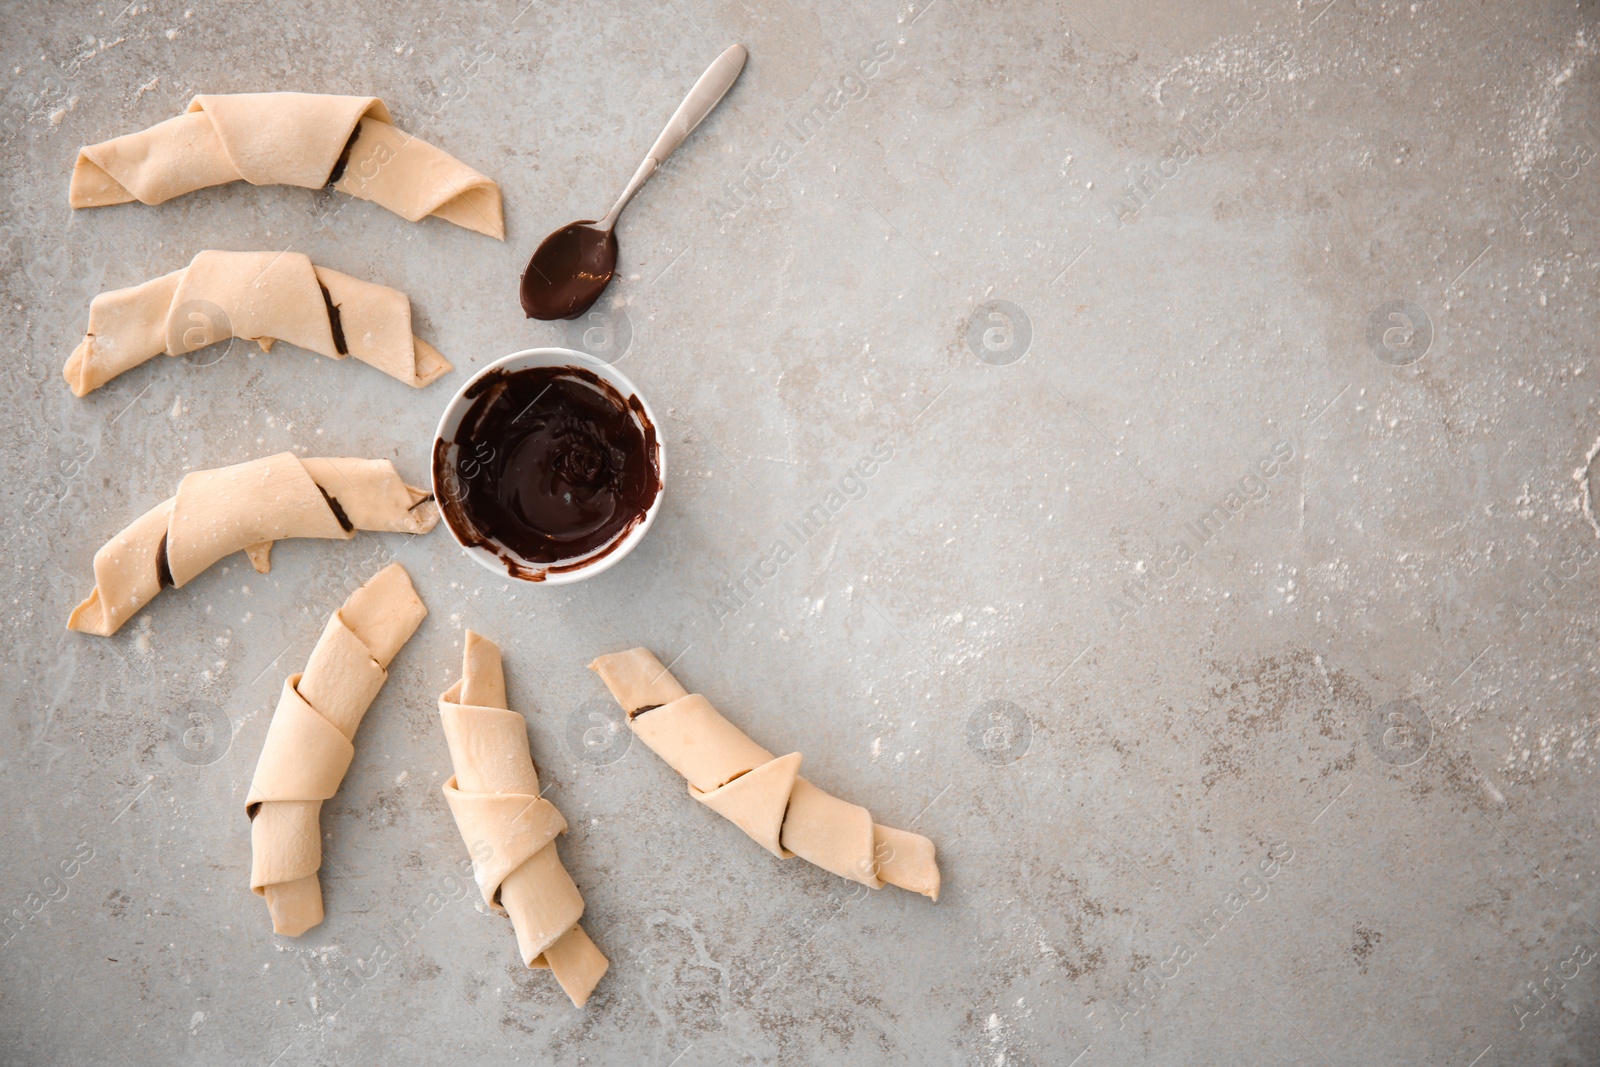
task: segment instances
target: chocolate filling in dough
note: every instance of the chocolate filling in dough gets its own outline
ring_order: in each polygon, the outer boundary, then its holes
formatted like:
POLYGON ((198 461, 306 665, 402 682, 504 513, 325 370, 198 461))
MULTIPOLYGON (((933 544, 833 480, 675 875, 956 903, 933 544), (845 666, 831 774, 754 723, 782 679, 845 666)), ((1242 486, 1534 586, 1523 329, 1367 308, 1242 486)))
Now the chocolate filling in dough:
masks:
POLYGON ((331 187, 337 184, 342 178, 347 167, 354 146, 361 133, 362 124, 358 122, 353 129, 326 182, 326 186, 331 187))
POLYGON ((174 586, 175 582, 170 569, 168 554, 168 536, 164 533, 158 545, 156 556, 156 565, 158 577, 158 588, 163 589, 174 586))
MULTIPOLYGON (((623 398, 611 385, 587 369, 569 366, 493 372, 472 385, 466 397, 472 403, 452 439, 436 443, 434 462, 436 484, 457 486, 443 503, 453 527, 466 542, 498 552, 505 548, 530 563, 547 564, 575 560, 612 547, 645 516, 662 487, 656 434, 636 397, 623 398)), ((513 574, 533 577, 507 558, 513 574)))
POLYGON ((343 530, 348 533, 353 531, 354 527, 336 498, 329 494, 327 490, 319 485, 318 488, 333 514, 343 530))
POLYGON ((341 356, 348 355, 349 351, 343 329, 339 308, 333 302, 327 286, 319 285, 330 322, 330 326, 336 350, 341 356))

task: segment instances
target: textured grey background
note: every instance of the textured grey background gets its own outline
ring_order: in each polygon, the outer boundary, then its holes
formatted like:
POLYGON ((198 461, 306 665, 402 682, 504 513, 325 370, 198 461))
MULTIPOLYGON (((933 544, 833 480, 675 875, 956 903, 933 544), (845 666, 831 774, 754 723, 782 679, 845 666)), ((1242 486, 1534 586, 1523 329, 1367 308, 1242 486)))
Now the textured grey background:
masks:
POLYGON ((0 942, 0 1057, 15 1063, 713 1063, 1510 1065, 1600 1061, 1596 831, 1596 531, 1581 502, 1596 436, 1600 36, 1594 4, 1488 2, 845 4, 680 0, 626 5, 157 3, 6 5, 3 238, 4 731, 0 749, 0 908, 26 916, 0 942), (661 519, 637 552, 599 579, 566 589, 510 588, 434 535, 282 544, 266 577, 237 558, 157 601, 110 641, 63 631, 99 544, 195 470, 281 451, 390 457, 421 482, 435 416, 473 367, 568 333, 520 318, 512 287, 540 235, 605 209, 694 77, 733 39, 753 55, 735 92, 626 214, 611 336, 630 335, 622 365, 662 413, 672 475, 661 519), (508 243, 304 189, 218 187, 163 205, 70 213, 65 198, 75 149, 179 113, 193 93, 274 89, 378 94, 399 121, 502 183, 508 243), (290 348, 152 363, 77 401, 59 377, 95 294, 178 268, 207 248, 287 248, 410 294, 418 327, 459 369, 425 392, 290 348), (516 960, 512 933, 452 880, 464 852, 438 790, 449 768, 434 701, 455 675, 464 625, 500 640, 542 771, 573 828, 561 846, 613 968, 585 1012, 516 960), (799 862, 777 862, 688 800, 678 777, 615 726, 589 658, 646 643, 770 748, 804 750, 811 778, 938 842, 946 895, 867 894, 799 862), (327 922, 299 940, 275 938, 248 882, 244 795, 276 695, 345 591, 390 557, 404 561, 432 612, 363 725, 352 772, 325 811, 327 922), (880 442, 893 453, 804 545, 785 530, 880 442), (394 922, 417 906, 430 918, 411 939, 394 922), (1415 333, 1383 307, 1411 303, 1415 333))

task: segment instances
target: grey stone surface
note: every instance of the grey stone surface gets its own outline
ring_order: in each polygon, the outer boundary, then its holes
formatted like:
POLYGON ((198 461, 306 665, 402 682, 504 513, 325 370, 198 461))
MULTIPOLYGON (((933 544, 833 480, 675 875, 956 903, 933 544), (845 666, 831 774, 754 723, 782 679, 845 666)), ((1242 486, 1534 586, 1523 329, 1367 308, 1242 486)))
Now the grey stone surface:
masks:
POLYGON ((0 1058, 9 1063, 712 1063, 1512 1065, 1600 1062, 1596 793, 1596 528, 1583 507, 1596 435, 1600 35, 1593 6, 1549 3, 843 4, 716 2, 271 5, 7 3, 3 239, 4 730, 0 756, 0 909, 27 917, 0 937, 0 1058), (513 289, 522 260, 553 226, 604 211, 689 83, 733 39, 752 49, 743 81, 623 218, 623 274, 607 312, 631 336, 621 364, 663 414, 672 475, 662 516, 639 550, 604 576, 568 589, 513 588, 467 561, 445 534, 282 544, 264 577, 237 558, 158 600, 110 641, 63 631, 99 544, 195 470, 279 451, 388 457, 422 481, 433 421, 465 374, 504 353, 570 336, 519 317, 513 289), (301 189, 223 186, 167 203, 71 213, 65 199, 75 148, 173 116, 195 92, 358 91, 504 186, 508 243, 301 189), (177 269, 203 248, 286 248, 411 294, 418 327, 459 369, 424 392, 301 351, 229 349, 207 367, 156 361, 77 401, 59 376, 96 293, 177 269), (543 774, 573 827, 561 846, 613 968, 584 1012, 516 960, 511 932, 451 880, 464 853, 438 789, 449 768, 434 701, 455 674, 463 626, 500 640, 543 774), (799 862, 779 863, 690 801, 670 769, 619 731, 589 658, 645 643, 771 748, 804 750, 810 777, 937 841, 947 888, 937 904, 890 889, 868 895, 799 862), (406 563, 431 611, 362 728, 354 768, 325 813, 327 922, 298 940, 275 938, 248 884, 245 792, 276 696, 345 590, 391 556, 406 563), (803 544, 786 525, 820 502, 828 522, 803 544), (893 455, 858 482, 848 470, 877 446, 893 455), (428 921, 409 937, 395 923, 420 906, 428 921))

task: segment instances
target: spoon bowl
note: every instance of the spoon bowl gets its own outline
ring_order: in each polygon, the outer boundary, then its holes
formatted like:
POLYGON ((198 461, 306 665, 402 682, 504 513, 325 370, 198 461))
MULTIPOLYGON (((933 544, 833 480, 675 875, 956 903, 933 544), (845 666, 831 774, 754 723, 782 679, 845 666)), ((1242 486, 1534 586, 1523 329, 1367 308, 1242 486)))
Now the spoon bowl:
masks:
POLYGON ((618 246, 614 228, 602 228, 594 220, 579 220, 559 229, 545 238, 533 255, 522 277, 519 296, 522 307, 528 317, 546 320, 577 318, 589 309, 604 291, 615 273, 618 246))

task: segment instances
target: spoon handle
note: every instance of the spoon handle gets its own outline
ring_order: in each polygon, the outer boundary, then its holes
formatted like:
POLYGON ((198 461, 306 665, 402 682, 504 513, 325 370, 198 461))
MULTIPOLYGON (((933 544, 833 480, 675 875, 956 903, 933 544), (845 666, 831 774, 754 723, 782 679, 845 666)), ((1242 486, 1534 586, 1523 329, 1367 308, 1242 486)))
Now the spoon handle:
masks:
POLYGON ((673 115, 616 203, 598 225, 599 229, 611 229, 626 205, 654 172, 707 116, 730 89, 742 71, 748 56, 746 48, 741 44, 734 44, 717 57, 697 81, 673 115))
POLYGON ((707 116, 715 107, 732 86, 744 67, 748 53, 743 44, 735 44, 726 49, 704 72, 675 112, 648 154, 658 165, 665 162, 668 157, 707 116))

